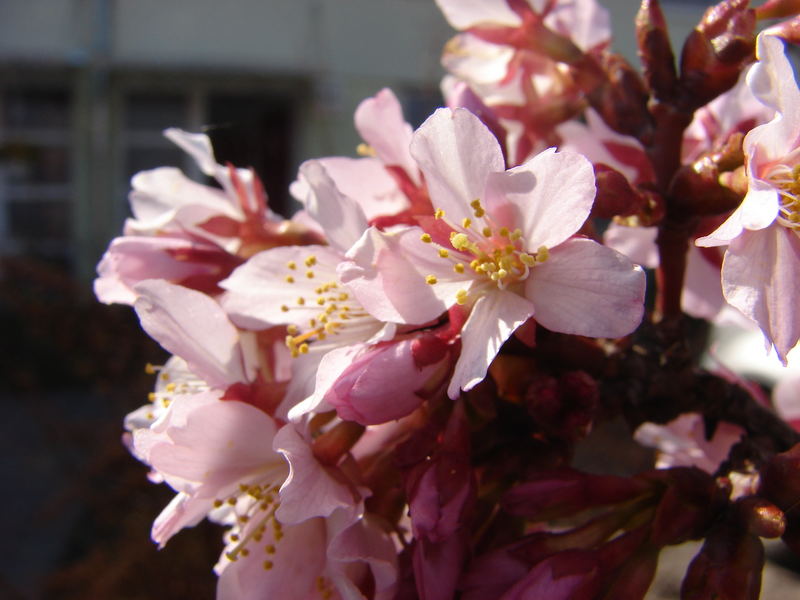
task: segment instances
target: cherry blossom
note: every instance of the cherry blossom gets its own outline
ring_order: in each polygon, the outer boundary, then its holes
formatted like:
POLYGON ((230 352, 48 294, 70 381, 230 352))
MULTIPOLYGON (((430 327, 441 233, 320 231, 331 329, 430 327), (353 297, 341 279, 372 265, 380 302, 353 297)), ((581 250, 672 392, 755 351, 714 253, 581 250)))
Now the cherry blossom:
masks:
POLYGON ((785 55, 782 42, 777 38, 762 34, 758 38, 758 63, 752 67, 747 80, 748 85, 758 99, 777 113, 773 120, 750 131, 744 141, 748 190, 742 204, 715 232, 697 241, 697 245, 706 246, 729 244, 722 267, 723 292, 727 301, 757 323, 782 360, 800 338, 800 326, 794 308, 800 297, 800 277, 797 271, 800 260, 800 242, 796 231, 798 218, 797 165, 797 142, 800 125, 797 109, 800 97, 791 66, 785 55))
POLYGON ((463 109, 440 109, 415 132, 411 150, 427 181, 439 225, 428 233, 414 227, 392 233, 368 232, 350 252, 351 262, 339 270, 371 315, 408 323, 423 323, 437 317, 445 309, 456 304, 472 307, 461 334, 462 351, 447 393, 452 397, 480 382, 502 343, 532 315, 542 325, 556 331, 599 337, 627 335, 638 325, 643 312, 644 272, 616 252, 587 239, 573 237, 588 216, 595 194, 593 170, 587 160, 575 153, 545 151, 522 166, 506 171, 497 140, 475 116, 463 109))
POLYGON ((221 189, 194 182, 174 167, 163 167, 139 173, 132 178, 132 191, 129 197, 133 217, 126 220, 123 236, 113 240, 97 267, 99 277, 95 282, 95 293, 102 302, 132 304, 136 298, 134 284, 146 279, 164 279, 208 293, 219 293, 217 283, 248 257, 259 250, 283 243, 308 243, 319 238, 299 221, 286 221, 268 209, 262 184, 252 170, 221 166, 216 163, 208 136, 201 134, 192 134, 176 129, 167 129, 164 135, 190 154, 204 175, 215 178, 221 189))
POLYGON ((295 420, 308 412, 337 408, 344 417, 365 424, 379 423, 408 414, 422 402, 422 395, 446 375, 450 354, 437 335, 398 336, 397 326, 391 319, 381 320, 365 311, 352 289, 341 278, 337 268, 345 258, 345 251, 357 241, 367 227, 366 213, 358 203, 339 189, 322 161, 309 161, 300 168, 307 185, 306 205, 310 215, 324 225, 331 246, 285 246, 258 253, 220 284, 228 291, 222 305, 239 327, 256 330, 278 324, 287 326, 286 344, 294 358, 292 382, 287 391, 288 402, 294 405, 289 415, 295 420), (375 392, 386 384, 376 374, 387 361, 395 363, 398 370, 396 396, 378 401, 375 392))

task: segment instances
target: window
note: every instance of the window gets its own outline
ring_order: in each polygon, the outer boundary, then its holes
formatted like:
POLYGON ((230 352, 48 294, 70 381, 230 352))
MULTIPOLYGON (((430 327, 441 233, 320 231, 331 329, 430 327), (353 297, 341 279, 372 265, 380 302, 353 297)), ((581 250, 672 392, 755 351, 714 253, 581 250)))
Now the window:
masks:
POLYGON ((71 135, 72 95, 67 85, 40 83, 15 83, 0 89, 0 252, 4 255, 29 255, 68 267, 73 259, 71 246, 72 170, 71 135))

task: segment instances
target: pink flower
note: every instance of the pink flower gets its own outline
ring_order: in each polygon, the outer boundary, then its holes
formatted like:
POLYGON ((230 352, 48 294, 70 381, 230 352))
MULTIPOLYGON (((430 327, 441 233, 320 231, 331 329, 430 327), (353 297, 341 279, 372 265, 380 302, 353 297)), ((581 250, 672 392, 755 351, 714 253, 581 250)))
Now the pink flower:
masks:
POLYGON ((232 527, 227 536, 228 544, 216 568, 219 574, 218 595, 219 600, 274 598, 306 598, 318 594, 324 597, 353 600, 366 598, 361 591, 370 580, 374 591, 368 596, 374 600, 389 600, 393 595, 397 569, 394 543, 375 519, 364 512, 363 500, 368 492, 354 484, 341 468, 321 464, 314 456, 306 439, 288 424, 275 435, 273 445, 276 454, 283 455, 289 465, 289 474, 277 495, 264 484, 260 486, 244 485, 234 504, 228 504, 228 515, 221 511, 215 518, 232 527))
POLYGON ((746 137, 744 143, 748 191, 741 205, 715 232, 697 241, 698 246, 728 245, 722 268, 723 292, 727 301, 757 323, 784 363, 788 352, 800 340, 800 323, 796 309, 800 299, 800 240, 796 232, 800 221, 800 189, 798 182, 800 167, 798 144, 800 137, 800 97, 791 66, 784 53, 782 41, 762 33, 757 40, 758 63, 752 67, 747 80, 748 85, 758 99, 777 113, 773 120, 752 130, 746 137))
MULTIPOLYGON (((359 145, 358 150, 364 158, 330 157, 310 161, 322 167, 341 193, 357 203, 370 223, 389 225, 399 220, 407 220, 412 215, 430 212, 430 206, 419 170, 409 153, 408 148, 413 129, 404 119, 401 105, 392 91, 385 87, 374 96, 361 101, 355 112, 355 125, 365 143, 359 145)), ((307 168, 301 167, 298 178, 289 189, 297 200, 305 204, 314 193, 315 182, 308 180, 307 168)))
POLYGON ((164 279, 211 294, 220 293, 217 283, 246 258, 262 249, 285 243, 307 243, 318 239, 315 233, 299 223, 284 220, 269 210, 261 183, 252 171, 219 165, 214 160, 209 139, 203 134, 191 134, 175 129, 167 129, 165 135, 191 155, 205 175, 216 178, 222 189, 196 183, 174 168, 164 167, 138 173, 133 178, 130 200, 133 217, 125 222, 124 236, 114 239, 97 267, 99 277, 95 282, 95 293, 102 302, 132 304, 136 298, 133 286, 146 279, 164 279))
POLYGON ((593 167, 582 157, 574 153, 545 151, 519 167, 506 171, 497 140, 475 116, 463 109, 440 109, 416 131, 411 149, 425 177, 438 219, 428 233, 414 227, 388 233, 369 231, 349 253, 350 260, 339 271, 366 309, 377 318, 409 323, 426 323, 456 303, 472 309, 461 333, 462 349, 448 392, 452 398, 480 382, 503 342, 532 315, 542 325, 555 331, 598 337, 618 337, 630 333, 639 323, 643 314, 644 272, 621 255, 590 240, 572 237, 588 216, 595 194, 593 167))
POLYGON ((510 164, 518 164, 535 152, 542 149, 542 135, 559 122, 571 117, 577 110, 581 93, 567 65, 552 59, 548 53, 553 49, 544 47, 541 40, 549 37, 543 33, 544 27, 568 39, 584 52, 600 52, 610 41, 609 13, 593 0, 557 0, 551 3, 540 0, 491 0, 487 2, 462 2, 458 0, 437 0, 438 5, 451 25, 462 32, 451 40, 445 48, 442 61, 447 70, 467 83, 486 105, 493 109, 508 132, 508 149, 510 164))
POLYGON ((448 336, 446 330, 428 334, 398 335, 392 319, 380 320, 365 311, 349 286, 340 278, 337 268, 345 258, 345 251, 357 241, 367 227, 365 212, 355 200, 341 191, 322 161, 309 161, 300 168, 307 187, 306 204, 310 215, 323 226, 332 246, 280 247, 257 254, 220 284, 228 291, 222 305, 236 324, 247 329, 261 329, 274 325, 287 325, 286 344, 294 357, 293 376, 287 392, 287 401, 293 405, 289 417, 296 419, 309 412, 336 409, 342 418, 365 424, 376 424, 401 417, 413 411, 442 381, 449 369, 451 354, 448 344, 439 338, 448 336), (386 372, 395 373, 395 383, 387 394, 386 372))

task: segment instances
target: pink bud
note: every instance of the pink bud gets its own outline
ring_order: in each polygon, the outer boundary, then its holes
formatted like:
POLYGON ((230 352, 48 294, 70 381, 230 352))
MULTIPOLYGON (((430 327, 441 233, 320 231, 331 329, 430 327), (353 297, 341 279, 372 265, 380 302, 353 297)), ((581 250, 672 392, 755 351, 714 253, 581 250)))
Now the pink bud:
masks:
POLYGON ((643 65, 645 78, 655 97, 659 99, 665 99, 673 97, 676 91, 677 77, 675 65, 675 59, 672 49, 665 19, 658 0, 643 0, 635 20, 639 55, 643 65))
POLYGON ((788 17, 800 13, 800 0, 769 0, 755 9, 758 19, 767 19, 788 17))
POLYGON ((427 388, 439 386, 446 376, 449 369, 446 348, 442 342, 432 335, 423 338, 376 345, 356 359, 340 376, 325 396, 325 400, 336 409, 341 418, 365 425, 379 424, 398 419, 412 413, 424 400, 420 394, 427 388))

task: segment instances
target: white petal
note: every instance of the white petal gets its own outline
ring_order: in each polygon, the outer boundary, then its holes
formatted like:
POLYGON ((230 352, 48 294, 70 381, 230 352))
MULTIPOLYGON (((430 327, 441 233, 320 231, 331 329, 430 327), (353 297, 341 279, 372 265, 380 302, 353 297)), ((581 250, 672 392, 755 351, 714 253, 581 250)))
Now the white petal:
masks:
POLYGON ((525 294, 535 305, 537 322, 553 331, 595 337, 619 337, 631 333, 639 324, 642 318, 645 287, 645 275, 641 268, 633 264, 624 256, 591 240, 576 238, 568 241, 552 250, 546 262, 533 268, 530 276, 526 282, 525 294))
POLYGON ((321 285, 336 280, 336 266, 343 258, 329 246, 283 246, 260 252, 239 267, 219 285, 229 291, 222 299, 223 307, 237 326, 250 329, 263 329, 274 324, 289 324, 306 325, 309 319, 318 315, 320 308, 315 302, 318 295, 314 290, 321 285), (304 261, 313 256, 317 262, 311 267, 307 267, 304 261), (295 263, 295 269, 288 268, 290 263, 295 263), (299 298, 303 298, 303 305, 299 304, 299 298), (308 272, 313 274, 312 279, 307 276, 308 272))
POLYGON ((330 244, 344 254, 358 239, 367 228, 367 220, 363 211, 356 201, 343 193, 337 186, 333 178, 329 175, 321 161, 315 160, 309 160, 302 164, 299 170, 299 176, 304 179, 308 187, 308 195, 304 201, 305 207, 314 220, 321 225, 330 244))
POLYGON ((512 10, 505 1, 467 0, 436 0, 437 4, 452 27, 460 30, 465 29, 481 24, 516 26, 523 24, 520 17, 512 10))
POLYGON ((486 294, 475 303, 461 333, 462 347, 447 394, 452 398, 457 398, 461 390, 469 390, 483 380, 490 364, 507 338, 534 313, 534 306, 526 299, 512 292, 496 290, 486 294))
POLYGON ((502 188, 506 199, 515 210, 514 221, 522 230, 528 249, 534 251, 543 245, 550 248, 559 244, 575 233, 587 218, 593 204, 596 191, 593 166, 582 155, 568 151, 556 152, 553 148, 540 153, 526 163, 492 179, 492 185, 502 188))
POLYGON ((457 224, 465 217, 473 217, 469 202, 483 197, 488 174, 505 170, 505 164, 499 144, 494 136, 478 118, 465 109, 446 109, 439 109, 421 125, 414 135, 410 151, 425 176, 433 206, 444 210, 448 220, 457 224))
POLYGON ((727 301, 759 324, 764 333, 775 346, 781 360, 785 362, 787 352, 795 346, 800 338, 800 320, 797 316, 797 308, 800 303, 800 241, 796 233, 779 226, 774 226, 759 231, 747 232, 732 242, 724 258, 722 270, 723 293, 727 301))
POLYGON ((224 388, 233 383, 246 380, 240 348, 238 332, 222 309, 215 301, 205 294, 161 280, 146 280, 136 285, 134 291, 139 296, 134 305, 143 328, 167 350, 185 360, 193 372, 204 379, 211 387, 224 388))
POLYGON ((377 319, 399 323, 422 324, 437 318, 453 303, 457 290, 468 286, 469 282, 463 274, 455 281, 451 262, 441 258, 433 244, 425 244, 420 240, 421 228, 413 227, 389 233, 379 231, 373 228, 369 229, 347 254, 348 260, 339 266, 339 275, 342 282, 347 284, 367 311, 377 319), (438 280, 437 284, 429 285, 424 278, 433 274, 438 280))

